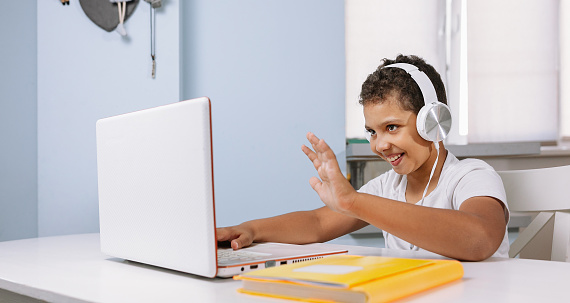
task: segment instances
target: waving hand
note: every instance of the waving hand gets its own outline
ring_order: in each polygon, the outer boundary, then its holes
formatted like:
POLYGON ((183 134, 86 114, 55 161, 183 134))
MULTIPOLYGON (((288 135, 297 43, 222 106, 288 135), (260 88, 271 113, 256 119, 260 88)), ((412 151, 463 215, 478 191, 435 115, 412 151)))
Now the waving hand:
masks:
POLYGON ((313 149, 303 145, 302 150, 312 162, 319 175, 320 179, 316 177, 312 177, 309 181, 312 187, 317 193, 322 201, 329 207, 335 211, 348 214, 353 203, 356 192, 340 170, 337 159, 332 150, 324 140, 317 138, 314 134, 309 132, 307 138, 313 149))

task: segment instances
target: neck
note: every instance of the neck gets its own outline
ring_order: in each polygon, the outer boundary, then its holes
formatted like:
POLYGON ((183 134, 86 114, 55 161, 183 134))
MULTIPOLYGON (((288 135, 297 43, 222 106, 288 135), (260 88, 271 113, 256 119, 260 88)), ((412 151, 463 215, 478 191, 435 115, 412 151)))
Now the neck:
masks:
MULTIPOLYGON (((423 191, 428 182, 429 178, 437 157, 438 149, 432 144, 429 158, 415 173, 407 175, 408 183, 408 187, 421 189, 423 191)), ((434 173, 430 182, 430 189, 436 185, 442 170, 447 155, 447 151, 444 146, 442 142, 439 142, 439 151, 439 158, 434 173)))

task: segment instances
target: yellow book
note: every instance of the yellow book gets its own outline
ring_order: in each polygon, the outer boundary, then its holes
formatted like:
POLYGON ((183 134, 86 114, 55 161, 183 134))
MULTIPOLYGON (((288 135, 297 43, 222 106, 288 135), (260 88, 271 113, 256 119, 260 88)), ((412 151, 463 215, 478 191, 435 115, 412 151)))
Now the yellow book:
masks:
POLYGON ((234 277, 237 280, 242 280, 242 287, 238 290, 244 293, 298 300, 316 302, 389 302, 459 279, 463 276, 463 268, 460 262, 453 260, 439 260, 411 259, 370 256, 337 255, 324 258, 258 270, 234 277))

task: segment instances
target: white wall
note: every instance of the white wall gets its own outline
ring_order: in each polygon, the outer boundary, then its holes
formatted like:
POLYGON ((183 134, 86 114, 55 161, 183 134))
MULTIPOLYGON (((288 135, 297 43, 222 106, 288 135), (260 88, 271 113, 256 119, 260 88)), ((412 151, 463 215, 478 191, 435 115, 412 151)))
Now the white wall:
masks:
POLYGON ((314 208, 323 205, 308 184, 308 179, 316 173, 300 149, 307 131, 313 131, 328 140, 344 164, 344 2, 340 0, 330 1, 259 1, 199 0, 193 1, 163 0, 164 8, 157 10, 156 25, 157 79, 150 79, 149 5, 142 0, 126 26, 130 38, 124 41, 117 33, 108 33, 94 25, 85 15, 76 0, 64 7, 57 2, 37 0, 38 65, 37 70, 38 86, 38 186, 39 236, 45 236, 98 231, 98 215, 95 140, 95 121, 100 118, 204 95, 209 96, 213 101, 214 152, 218 225, 235 224, 248 219, 278 214, 288 211, 314 208))
POLYGON ((33 237, 37 237, 37 165, 36 80, 36 1, 3 1, 0 11, 0 73, 2 74, 0 84, 0 241, 33 237))

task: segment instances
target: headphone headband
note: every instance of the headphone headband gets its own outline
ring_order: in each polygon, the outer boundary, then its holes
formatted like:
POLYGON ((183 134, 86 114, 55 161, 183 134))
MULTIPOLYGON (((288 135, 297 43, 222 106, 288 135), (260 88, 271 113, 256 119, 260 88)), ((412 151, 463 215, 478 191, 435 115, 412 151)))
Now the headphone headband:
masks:
POLYGON ((437 94, 432 82, 427 75, 414 65, 406 63, 395 63, 382 67, 385 68, 389 68, 393 67, 405 70, 417 84, 423 96, 424 105, 417 114, 416 126, 418 132, 421 137, 428 141, 439 142, 445 139, 449 132, 451 127, 451 114, 447 105, 438 101, 437 94))
POLYGON ((388 68, 393 67, 402 69, 406 71, 415 81, 419 87, 424 99, 424 104, 430 104, 428 103, 438 102, 437 94, 433 85, 430 79, 425 73, 421 71, 415 66, 411 64, 405 63, 393 63, 382 68, 388 68))
POLYGON ((417 114, 416 123, 416 127, 419 135, 424 139, 428 141, 432 141, 437 151, 437 156, 433 166, 426 186, 423 193, 420 205, 422 205, 437 165, 439 157, 439 142, 444 140, 450 131, 451 125, 451 114, 448 107, 443 103, 439 102, 435 88, 432 82, 427 75, 414 65, 406 63, 396 63, 382 67, 385 68, 396 67, 404 70, 409 74, 419 87, 423 97, 424 105, 417 114))

